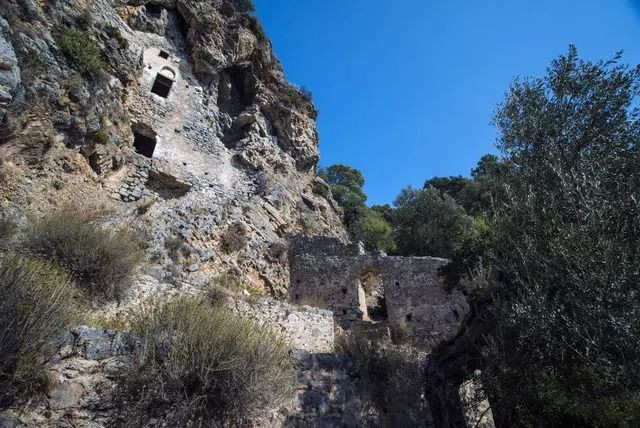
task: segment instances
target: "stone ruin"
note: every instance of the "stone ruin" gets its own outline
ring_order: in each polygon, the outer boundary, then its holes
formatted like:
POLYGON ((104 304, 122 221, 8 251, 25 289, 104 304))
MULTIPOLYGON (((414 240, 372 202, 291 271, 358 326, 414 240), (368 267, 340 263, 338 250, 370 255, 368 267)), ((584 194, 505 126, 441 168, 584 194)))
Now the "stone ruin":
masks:
POLYGON ((336 320, 342 328, 388 329, 394 341, 408 341, 427 352, 443 340, 451 338, 456 334, 469 307, 463 289, 446 290, 443 278, 439 274, 439 268, 447 264, 447 260, 433 257, 394 257, 379 253, 366 253, 361 244, 345 243, 335 238, 302 236, 293 240, 289 253, 291 285, 290 298, 293 303, 308 304, 333 311, 336 320))

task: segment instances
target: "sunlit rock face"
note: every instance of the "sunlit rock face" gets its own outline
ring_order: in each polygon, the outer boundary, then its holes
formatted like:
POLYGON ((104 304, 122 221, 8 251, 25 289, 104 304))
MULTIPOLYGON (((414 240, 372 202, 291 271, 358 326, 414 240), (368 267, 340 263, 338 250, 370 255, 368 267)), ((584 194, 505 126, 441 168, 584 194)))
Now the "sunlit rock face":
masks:
POLYGON ((0 132, 2 157, 16 167, 0 185, 4 209, 24 214, 45 212, 71 203, 86 210, 99 209, 113 225, 126 224, 148 245, 149 271, 161 280, 206 285, 216 276, 231 276, 243 287, 277 297, 286 296, 288 287, 287 236, 302 232, 344 237, 339 210, 315 178, 314 169, 319 158, 314 106, 286 81, 281 66, 257 20, 226 1, 152 1, 63 0, 56 1, 4 0, 0 25, 0 132), (92 46, 100 67, 88 71, 87 58, 65 52, 64 39, 71 28, 81 45, 92 46), (179 257, 171 258, 165 241, 179 239, 179 257))

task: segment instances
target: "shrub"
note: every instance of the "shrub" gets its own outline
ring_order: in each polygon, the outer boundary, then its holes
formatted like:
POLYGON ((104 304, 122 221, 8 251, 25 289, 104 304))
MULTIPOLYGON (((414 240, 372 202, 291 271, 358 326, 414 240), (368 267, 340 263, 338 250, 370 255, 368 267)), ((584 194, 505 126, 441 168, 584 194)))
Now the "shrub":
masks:
POLYGON ((65 28, 54 33, 54 38, 56 42, 65 53, 78 65, 86 72, 95 76, 104 69, 105 64, 101 57, 101 49, 95 40, 86 32, 69 28, 65 28))
POLYGON ((228 226, 223 233, 221 237, 222 239, 222 249, 227 253, 232 253, 240 251, 247 247, 248 240, 247 236, 248 232, 245 225, 241 223, 233 223, 228 226))
POLYGON ((95 221, 77 216, 69 212, 63 211, 46 216, 27 228, 22 245, 25 249, 36 256, 53 261, 69 272, 81 288, 94 297, 102 297, 108 299, 119 299, 129 284, 130 277, 142 256, 139 246, 126 231, 109 231, 104 229, 95 221))
POLYGON ((179 261, 181 256, 180 257, 180 252, 185 242, 184 238, 180 236, 174 235, 165 236, 164 245, 170 258, 174 261, 179 261))
POLYGON ((391 224, 385 220, 381 214, 366 207, 362 211, 362 217, 357 220, 348 230, 352 239, 356 239, 363 242, 368 251, 373 251, 378 250, 386 252, 392 252, 395 248, 395 244, 393 236, 393 232, 391 224))
POLYGON ((279 99, 282 104, 288 107, 300 110, 308 110, 313 119, 317 118, 318 112, 313 102, 313 97, 311 91, 304 87, 300 88, 286 82, 280 90, 279 95, 279 99))
POLYGON ((17 231, 17 226, 14 220, 10 216, 4 215, 0 215, 0 248, 6 247, 16 233, 17 231))
POLYGON ((44 348, 59 334, 74 326, 81 318, 78 302, 78 293, 66 274, 44 262, 30 259, 13 254, 0 255, 0 344, 0 408, 12 403, 18 393, 32 394, 38 387, 41 381, 39 369, 42 362, 48 357, 44 348))
POLYGON ((236 317, 223 308, 192 297, 180 297, 163 304, 148 302, 132 320, 132 332, 141 339, 141 348, 136 357, 137 364, 122 375, 117 397, 128 402, 130 411, 123 416, 125 424, 137 425, 154 418, 165 424, 206 426, 241 425, 278 405, 292 393, 293 372, 288 356, 288 348, 280 338, 250 321, 236 317))
POLYGON ((108 131, 104 129, 101 129, 94 135, 93 140, 96 144, 105 145, 109 143, 110 141, 110 136, 108 131))
POLYGON ((126 49, 129 47, 129 42, 127 38, 123 35, 119 28, 112 25, 108 25, 104 28, 109 37, 113 38, 117 41, 121 48, 126 49))
POLYGON ((360 332, 347 332, 338 337, 337 346, 338 351, 353 358, 358 379, 358 387, 370 405, 382 414, 392 411, 403 413, 406 420, 423 420, 423 413, 426 409, 426 405, 422 396, 423 389, 424 361, 423 355, 411 347, 391 346, 383 346, 368 339, 360 332))

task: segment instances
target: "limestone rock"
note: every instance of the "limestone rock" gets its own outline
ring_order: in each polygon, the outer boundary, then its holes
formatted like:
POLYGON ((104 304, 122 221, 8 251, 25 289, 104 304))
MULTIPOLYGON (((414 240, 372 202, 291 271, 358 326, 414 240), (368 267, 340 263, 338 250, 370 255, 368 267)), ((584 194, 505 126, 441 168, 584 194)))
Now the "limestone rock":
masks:
POLYGON ((9 37, 11 30, 6 20, 0 17, 0 122, 3 118, 7 107, 13 99, 14 93, 21 81, 20 72, 19 64, 9 37))

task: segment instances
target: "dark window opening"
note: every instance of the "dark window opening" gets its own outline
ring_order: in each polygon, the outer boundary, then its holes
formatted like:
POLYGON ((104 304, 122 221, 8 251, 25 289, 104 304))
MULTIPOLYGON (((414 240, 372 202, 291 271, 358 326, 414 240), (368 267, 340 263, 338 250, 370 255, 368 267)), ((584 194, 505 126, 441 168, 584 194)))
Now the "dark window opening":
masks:
POLYGON ((156 145, 156 140, 154 137, 150 137, 134 132, 134 148, 136 152, 146 157, 152 158, 156 145))
POLYGON ((160 50, 159 54, 159 58, 160 57, 164 59, 168 59, 169 57, 169 53, 163 50, 160 50))
POLYGON ((301 280, 300 279, 296 279, 296 284, 300 284, 301 282, 301 280))
POLYGON ((343 315, 346 315, 347 314, 347 310, 345 309, 343 309, 342 313, 343 311, 343 315))
POLYGON ((459 321, 459 314, 457 310, 453 310, 453 313, 457 321, 458 319, 459 321))
POLYGON ((408 322, 412 322, 412 314, 407 314, 406 317, 406 321, 408 322))
POLYGON ((147 13, 151 16, 155 18, 158 18, 162 16, 162 13, 163 7, 159 5, 155 4, 147 4, 145 7, 147 13))
POLYGON ((93 154, 89 156, 88 160, 91 168, 98 174, 101 174, 102 172, 101 168, 99 164, 99 160, 100 158, 98 154, 94 152, 93 154))
POLYGON ((341 290, 343 294, 347 294, 347 289, 346 288, 342 288, 341 290))
POLYGON ((295 294, 295 297, 294 297, 296 301, 299 300, 299 295, 297 294, 295 294))
POLYGON ((399 286, 400 284, 397 280, 395 283, 396 286, 399 286))
POLYGON ((162 97, 167 98, 170 92, 173 82, 172 80, 160 74, 158 74, 151 90, 154 93, 162 97))

